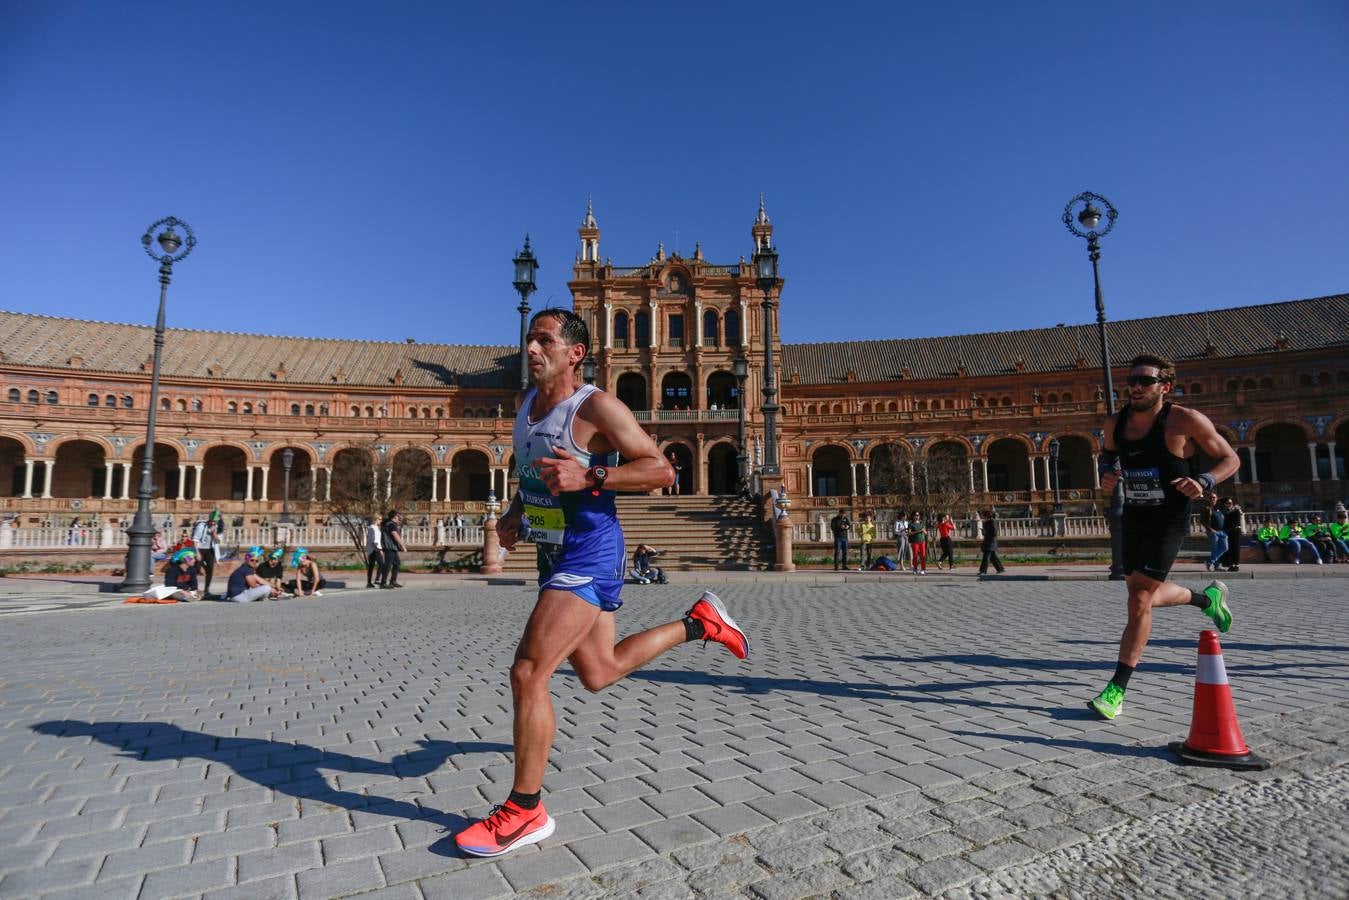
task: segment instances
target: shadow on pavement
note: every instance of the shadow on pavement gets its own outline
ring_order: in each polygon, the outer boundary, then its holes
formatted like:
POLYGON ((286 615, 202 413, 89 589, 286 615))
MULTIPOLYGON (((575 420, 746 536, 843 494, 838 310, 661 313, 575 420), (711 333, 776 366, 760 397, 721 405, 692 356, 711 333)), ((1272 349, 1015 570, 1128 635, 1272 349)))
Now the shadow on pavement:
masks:
POLYGON ((255 738, 219 737, 160 722, 86 722, 75 720, 53 720, 30 726, 36 733, 58 737, 89 737, 118 750, 127 758, 144 761, 198 759, 230 768, 241 777, 282 794, 350 810, 359 810, 397 818, 429 821, 447 829, 450 835, 428 848, 441 855, 460 856, 451 836, 473 821, 457 814, 439 812, 414 803, 335 789, 319 773, 320 769, 344 773, 363 773, 401 777, 422 777, 436 770, 455 754, 509 752, 512 748, 506 744, 484 742, 418 741, 422 748, 401 755, 386 763, 299 744, 255 738))
MULTIPOLYGON (((1116 664, 1114 660, 1048 659, 1007 657, 988 654, 952 654, 915 657, 868 655, 859 658, 873 662, 888 662, 908 664, 943 663, 977 667, 1019 668, 1032 670, 1043 669, 1070 669, 1114 671, 1116 664)), ((1303 674, 1294 671, 1283 674, 1275 674, 1280 670, 1298 670, 1349 667, 1349 663, 1296 662, 1280 663, 1236 663, 1225 661, 1226 672, 1273 678, 1285 678, 1307 680, 1338 679, 1338 676, 1303 674)), ((1145 660, 1142 665, 1152 672, 1193 676, 1195 665, 1157 662, 1145 660)), ((1118 641, 1112 642, 1091 642, 1111 647, 1118 647, 1118 641)), ((1152 641, 1149 645, 1164 646, 1172 642, 1152 641)), ((1180 647, 1193 646, 1188 642, 1181 642, 1180 647)), ((1279 645, 1262 645, 1278 649, 1279 645)), ((1090 643, 1071 641, 1067 643, 1090 643)))
MULTIPOLYGON (((720 686, 739 694, 760 695, 775 691, 800 692, 824 696, 957 705, 984 708, 1016 709, 1047 713, 1052 709, 1048 707, 989 701, 962 697, 945 696, 948 692, 983 689, 1008 691, 1024 687, 1063 685, 1071 682, 1052 680, 1008 681, 971 681, 902 685, 887 685, 868 682, 821 681, 809 679, 718 675, 713 673, 689 671, 638 670, 625 677, 632 679, 687 686, 720 686)), ((574 670, 559 669, 558 674, 574 676, 574 670)))
MULTIPOLYGON (((1338 652, 1349 651, 1349 645, 1302 644, 1298 643, 1279 644, 1267 643, 1252 643, 1233 641, 1222 638, 1221 645, 1224 650, 1262 652, 1294 651, 1313 652, 1317 651, 1338 652)), ((1162 639, 1151 639, 1148 645, 1184 649, 1197 649, 1197 640, 1162 639)), ((1075 640, 1061 640, 1059 644, 1117 646, 1119 641, 1075 640)))
POLYGON ((1095 741, 1078 738, 1055 738, 1032 735, 989 732, 950 730, 951 735, 984 738, 993 738, 1013 743, 1037 744, 1047 746, 1092 751, 1115 756, 1139 758, 1152 757, 1170 759, 1175 759, 1165 746, 1155 747, 1119 744, 1105 741, 1095 741))

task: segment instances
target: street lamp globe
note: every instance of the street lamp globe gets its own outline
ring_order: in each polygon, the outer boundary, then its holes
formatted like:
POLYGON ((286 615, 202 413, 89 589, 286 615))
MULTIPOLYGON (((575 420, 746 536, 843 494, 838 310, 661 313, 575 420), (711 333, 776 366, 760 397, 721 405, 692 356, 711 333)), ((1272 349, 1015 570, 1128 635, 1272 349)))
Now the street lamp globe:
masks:
POLYGON ((528 233, 525 237, 524 245, 518 256, 514 258, 515 275, 514 286, 524 297, 536 290, 536 274, 539 264, 531 249, 528 233))
POLYGON ((1081 225, 1089 231, 1095 230, 1100 221, 1102 213, 1096 206, 1089 201, 1078 215, 1078 220, 1081 225))
POLYGON ((748 374, 748 365, 747 360, 743 357, 737 357, 734 361, 733 366, 734 376, 738 381, 742 381, 746 379, 748 374))
POLYGON ((173 230, 172 225, 164 231, 160 233, 157 239, 158 242, 166 254, 173 255, 178 250, 181 245, 181 240, 173 230))

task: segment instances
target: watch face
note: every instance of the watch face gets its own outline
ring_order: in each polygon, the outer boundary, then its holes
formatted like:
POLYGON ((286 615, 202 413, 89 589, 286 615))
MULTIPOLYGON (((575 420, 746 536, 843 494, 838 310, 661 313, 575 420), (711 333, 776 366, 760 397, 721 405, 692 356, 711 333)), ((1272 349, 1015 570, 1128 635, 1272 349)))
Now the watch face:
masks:
POLYGON ((607 469, 601 466, 597 466, 593 468, 593 474, 596 480, 601 481, 605 480, 607 477, 607 469))

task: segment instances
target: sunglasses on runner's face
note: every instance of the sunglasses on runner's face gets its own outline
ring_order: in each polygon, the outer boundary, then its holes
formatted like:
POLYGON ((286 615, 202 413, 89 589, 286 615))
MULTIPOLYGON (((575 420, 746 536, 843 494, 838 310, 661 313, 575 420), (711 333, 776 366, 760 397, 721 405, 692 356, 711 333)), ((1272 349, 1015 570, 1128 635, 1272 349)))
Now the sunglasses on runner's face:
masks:
POLYGON ((1142 375, 1129 375, 1127 381, 1130 386, 1151 386, 1162 382, 1162 379, 1154 376, 1142 375))

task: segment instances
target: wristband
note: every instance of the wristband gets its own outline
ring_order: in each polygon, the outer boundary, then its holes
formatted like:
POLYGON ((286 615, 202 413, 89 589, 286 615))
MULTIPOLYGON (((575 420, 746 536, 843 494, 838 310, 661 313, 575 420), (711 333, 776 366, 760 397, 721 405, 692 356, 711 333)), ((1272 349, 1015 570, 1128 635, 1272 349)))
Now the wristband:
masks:
POLYGON ((1215 477, 1210 473, 1205 472, 1194 477, 1194 480, 1199 483, 1204 491, 1211 491, 1216 487, 1217 481, 1215 477))

